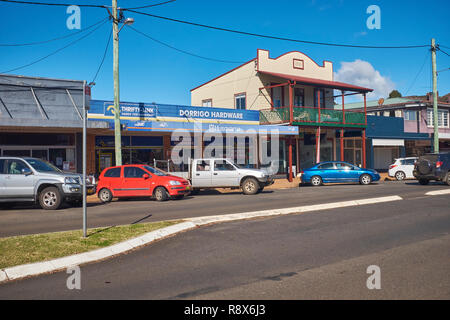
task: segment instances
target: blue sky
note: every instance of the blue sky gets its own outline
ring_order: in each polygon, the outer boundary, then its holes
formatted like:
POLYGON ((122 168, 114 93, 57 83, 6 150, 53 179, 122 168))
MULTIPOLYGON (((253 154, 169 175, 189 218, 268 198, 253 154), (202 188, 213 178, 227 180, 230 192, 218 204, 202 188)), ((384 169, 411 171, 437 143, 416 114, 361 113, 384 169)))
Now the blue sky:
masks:
MULTIPOLYGON (((450 4, 449 0, 411 1, 320 0, 297 1, 281 0, 275 1, 236 1, 177 0, 176 2, 142 11, 189 21, 251 32, 312 41, 385 46, 430 44, 432 36, 436 38, 437 42, 448 47, 442 49, 450 53, 450 4), (370 30, 365 26, 368 15, 365 10, 373 3, 381 8, 381 30, 370 30)), ((295 50, 303 52, 320 64, 325 60, 333 61, 337 80, 343 80, 355 84, 359 81, 365 81, 377 87, 376 95, 383 95, 384 91, 394 88, 405 94, 423 94, 431 90, 431 60, 428 48, 385 50, 326 47, 251 37, 179 24, 136 14, 128 13, 136 21, 133 27, 173 46, 196 54, 217 59, 245 62, 255 57, 257 48, 269 50, 271 57, 276 57, 286 52, 295 50)), ((183 54, 156 43, 125 27, 120 34, 120 91, 122 101, 152 102, 189 105, 191 89, 239 65, 235 63, 221 63, 209 61, 183 54)), ((1 43, 18 43, 44 40, 76 32, 66 28, 67 13, 65 7, 47 7, 0 3, 0 10, 2 17, 0 21, 1 43)), ((102 58, 111 24, 107 23, 88 37, 76 44, 32 66, 13 72, 13 74, 91 81, 102 58)), ((77 36, 41 45, 20 47, 0 47, 0 72, 25 64, 44 56, 81 36, 77 36)), ((92 92, 93 99, 113 99, 112 42, 109 52, 92 92)), ((81 25, 82 29, 105 17, 107 13, 104 9, 81 8, 81 25)), ((450 71, 439 73, 438 88, 441 95, 450 92, 450 71)), ((130 7, 159 2, 153 1, 119 0, 119 7, 130 7)), ((450 56, 437 52, 438 70, 450 67, 450 56)), ((76 0, 77 3, 111 4, 110 0, 76 0)))

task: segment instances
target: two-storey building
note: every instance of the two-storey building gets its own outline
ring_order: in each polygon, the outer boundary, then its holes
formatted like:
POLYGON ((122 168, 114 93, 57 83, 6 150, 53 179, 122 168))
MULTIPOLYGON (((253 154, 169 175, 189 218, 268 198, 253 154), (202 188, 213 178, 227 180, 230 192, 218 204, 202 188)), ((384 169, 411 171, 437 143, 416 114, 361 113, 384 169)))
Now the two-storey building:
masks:
POLYGON ((297 171, 310 166, 317 162, 332 160, 345 160, 365 167, 365 131, 367 123, 365 110, 346 110, 344 96, 361 94, 366 102, 366 94, 373 89, 335 81, 333 77, 333 62, 325 61, 320 65, 303 53, 295 51, 286 53, 276 58, 271 58, 268 51, 259 49, 256 58, 209 81, 191 90, 191 104, 207 107, 216 107, 237 109, 260 110, 260 124, 298 126, 300 134, 294 138, 288 136, 280 142, 280 159, 285 160, 291 180, 294 166, 297 171), (335 107, 335 99, 342 101, 342 107, 339 111, 335 107))
MULTIPOLYGON (((433 152, 434 127, 433 118, 433 96, 431 92, 423 96, 410 96, 397 98, 383 99, 375 101, 367 101, 366 107, 368 116, 378 116, 377 125, 371 129, 367 139, 370 146, 368 155, 373 159, 373 167, 377 169, 385 169, 396 157, 413 156, 419 156, 429 152, 433 152), (388 118, 398 118, 397 129, 401 127, 401 134, 387 134, 384 127, 388 122, 388 118)), ((450 151, 450 128, 449 124, 450 102, 450 94, 438 98, 438 120, 439 150, 446 152, 450 151)), ((363 111, 363 103, 351 103, 346 105, 346 108, 357 111, 363 111)), ((341 105, 336 105, 337 110, 341 108, 341 105)))

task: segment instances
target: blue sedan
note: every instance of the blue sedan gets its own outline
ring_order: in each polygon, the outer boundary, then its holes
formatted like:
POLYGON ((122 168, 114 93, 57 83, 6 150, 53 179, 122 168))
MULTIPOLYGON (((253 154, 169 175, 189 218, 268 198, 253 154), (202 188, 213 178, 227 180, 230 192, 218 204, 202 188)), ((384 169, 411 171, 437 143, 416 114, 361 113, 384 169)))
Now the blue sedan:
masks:
POLYGON ((302 183, 309 183, 315 186, 319 186, 325 183, 359 182, 360 184, 367 185, 375 181, 380 180, 380 176, 377 171, 370 169, 363 169, 349 163, 338 161, 332 161, 330 162, 321 162, 306 170, 302 171, 301 178, 302 183))

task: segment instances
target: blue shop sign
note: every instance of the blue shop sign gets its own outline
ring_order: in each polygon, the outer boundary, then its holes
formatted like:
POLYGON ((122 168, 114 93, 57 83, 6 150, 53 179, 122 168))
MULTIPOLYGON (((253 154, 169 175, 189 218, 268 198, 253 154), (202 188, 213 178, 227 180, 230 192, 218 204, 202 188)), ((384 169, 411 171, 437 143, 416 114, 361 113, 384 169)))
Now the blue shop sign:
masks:
MULTIPOLYGON (((216 120, 225 121, 229 123, 241 123, 239 122, 259 123, 259 111, 253 110, 244 110, 217 108, 184 106, 176 105, 123 102, 120 103, 121 119, 134 120, 152 120, 159 119, 171 121, 181 121, 188 122, 194 119, 203 120, 216 120)), ((91 107, 89 111, 89 119, 114 119, 114 109, 112 101, 96 100, 91 100, 91 107)))

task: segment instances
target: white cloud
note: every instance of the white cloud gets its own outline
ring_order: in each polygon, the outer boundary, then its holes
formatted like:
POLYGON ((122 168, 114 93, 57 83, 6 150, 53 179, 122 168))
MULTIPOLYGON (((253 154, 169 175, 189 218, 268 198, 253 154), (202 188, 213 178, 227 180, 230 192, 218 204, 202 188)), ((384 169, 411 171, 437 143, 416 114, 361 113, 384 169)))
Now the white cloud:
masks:
POLYGON ((338 71, 334 73, 334 80, 372 89, 375 90, 367 95, 368 99, 386 98, 391 91, 395 89, 395 84, 387 77, 382 76, 369 62, 358 59, 352 62, 341 62, 341 67, 338 71))

